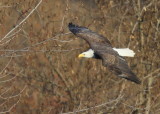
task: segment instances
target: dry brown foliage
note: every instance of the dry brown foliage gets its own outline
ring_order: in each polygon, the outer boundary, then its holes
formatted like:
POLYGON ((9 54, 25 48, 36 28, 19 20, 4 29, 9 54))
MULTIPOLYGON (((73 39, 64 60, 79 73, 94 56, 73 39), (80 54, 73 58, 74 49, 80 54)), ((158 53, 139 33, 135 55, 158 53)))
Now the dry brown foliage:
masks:
POLYGON ((68 114, 76 113, 81 114, 90 113, 95 114, 99 113, 126 114, 136 114, 140 113, 151 114, 158 114, 160 111, 160 49, 160 0, 1 0, 0 3, 0 113, 5 113, 9 112, 15 114, 21 114, 23 113, 30 114, 34 113, 53 114, 61 113, 68 114), (101 61, 93 59, 77 59, 78 54, 86 50, 88 46, 86 42, 76 37, 70 33, 67 26, 69 22, 88 27, 92 30, 107 37, 110 40, 114 47, 128 47, 132 49, 136 52, 136 56, 133 58, 126 58, 131 68, 142 81, 141 86, 117 77, 110 72, 106 68, 102 66, 101 61))

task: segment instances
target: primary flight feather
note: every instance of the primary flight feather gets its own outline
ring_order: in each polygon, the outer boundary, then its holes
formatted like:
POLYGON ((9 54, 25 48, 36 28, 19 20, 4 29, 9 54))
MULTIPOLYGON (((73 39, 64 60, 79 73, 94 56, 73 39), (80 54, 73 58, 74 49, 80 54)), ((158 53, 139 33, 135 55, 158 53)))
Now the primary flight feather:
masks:
POLYGON ((69 23, 68 27, 71 32, 78 37, 84 39, 89 45, 91 49, 79 55, 79 57, 94 58, 101 59, 102 61, 103 66, 108 67, 109 70, 119 77, 121 77, 136 83, 138 84, 142 83, 141 82, 137 77, 130 69, 126 61, 122 56, 124 56, 133 57, 135 53, 131 50, 127 48, 120 48, 122 49, 113 48, 109 40, 101 35, 97 34, 97 33, 92 31, 85 27, 83 27, 69 23))

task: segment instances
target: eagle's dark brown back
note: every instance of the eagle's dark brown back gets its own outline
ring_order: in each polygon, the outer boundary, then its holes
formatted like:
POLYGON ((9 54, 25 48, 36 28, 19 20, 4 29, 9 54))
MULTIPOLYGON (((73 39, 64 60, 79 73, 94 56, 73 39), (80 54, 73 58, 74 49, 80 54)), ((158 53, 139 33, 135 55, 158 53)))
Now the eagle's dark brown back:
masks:
POLYGON ((140 84, 141 83, 139 79, 136 76, 130 69, 127 64, 127 63, 123 57, 119 56, 119 54, 114 50, 113 49, 111 44, 108 39, 107 39, 101 35, 98 34, 92 31, 85 27, 78 26, 71 23, 70 22, 68 26, 70 31, 77 36, 87 41, 90 46, 94 51, 102 60, 103 65, 107 67, 118 76, 129 80, 134 82, 138 84, 140 84))

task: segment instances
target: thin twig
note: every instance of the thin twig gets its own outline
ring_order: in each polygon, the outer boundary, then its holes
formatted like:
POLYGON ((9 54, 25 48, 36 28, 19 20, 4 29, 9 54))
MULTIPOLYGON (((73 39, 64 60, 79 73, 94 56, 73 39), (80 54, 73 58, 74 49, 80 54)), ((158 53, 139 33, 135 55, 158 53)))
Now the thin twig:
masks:
POLYGON ((4 100, 13 98, 19 96, 19 94, 20 94, 25 90, 27 86, 25 86, 18 94, 7 97, 4 97, 0 96, 0 98, 4 99, 4 100))
POLYGON ((7 113, 11 111, 19 102, 21 97, 21 95, 18 96, 20 96, 16 103, 13 104, 15 105, 13 105, 6 111, 4 111, 0 112, 0 114, 7 113))
POLYGON ((38 1, 40 2, 34 7, 36 8, 33 8, 33 9, 23 20, 12 29, 0 40, 0 43, 5 39, 9 36, 7 35, 9 35, 15 30, 23 23, 27 20, 30 16, 38 7, 42 2, 42 0, 38 1))
MULTIPOLYGON (((8 62, 5 67, 4 67, 0 73, 1 75, 7 67, 8 67, 12 60, 12 55, 10 59, 8 62)), ((0 76, 1 79, 3 77, 1 76, 0 76)))
MULTIPOLYGON (((16 50, 8 54, 10 54, 11 55, 22 50, 24 51, 24 50, 28 51, 27 50, 29 51, 29 49, 37 46, 44 43, 49 41, 54 40, 61 42, 65 42, 63 43, 74 41, 72 40, 60 40, 55 38, 61 36, 71 34, 71 32, 69 32, 67 33, 59 34, 51 38, 49 38, 45 40, 42 41, 30 46, 23 48, 19 50, 16 50)), ((4 55, 4 54, 0 56, 2 57, 6 56, 6 54, 4 55)), ((9 55, 8 57, 10 57, 9 55)), ((13 55, 13 57, 14 57, 14 56, 13 55)))
POLYGON ((100 104, 95 106, 83 109, 74 111, 73 112, 61 113, 64 114, 71 114, 80 112, 89 111, 87 110, 98 108, 104 106, 108 104, 110 104, 114 102, 116 102, 122 99, 124 97, 122 96, 117 96, 119 97, 111 101, 100 104))

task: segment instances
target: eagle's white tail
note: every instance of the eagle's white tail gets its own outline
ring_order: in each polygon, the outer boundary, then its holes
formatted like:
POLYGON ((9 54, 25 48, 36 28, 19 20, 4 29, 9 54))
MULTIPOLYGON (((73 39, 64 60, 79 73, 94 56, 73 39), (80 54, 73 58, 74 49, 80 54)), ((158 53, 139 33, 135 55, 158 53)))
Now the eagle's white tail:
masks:
POLYGON ((112 48, 116 51, 117 51, 120 56, 133 57, 134 57, 135 54, 134 51, 128 48, 112 48))

